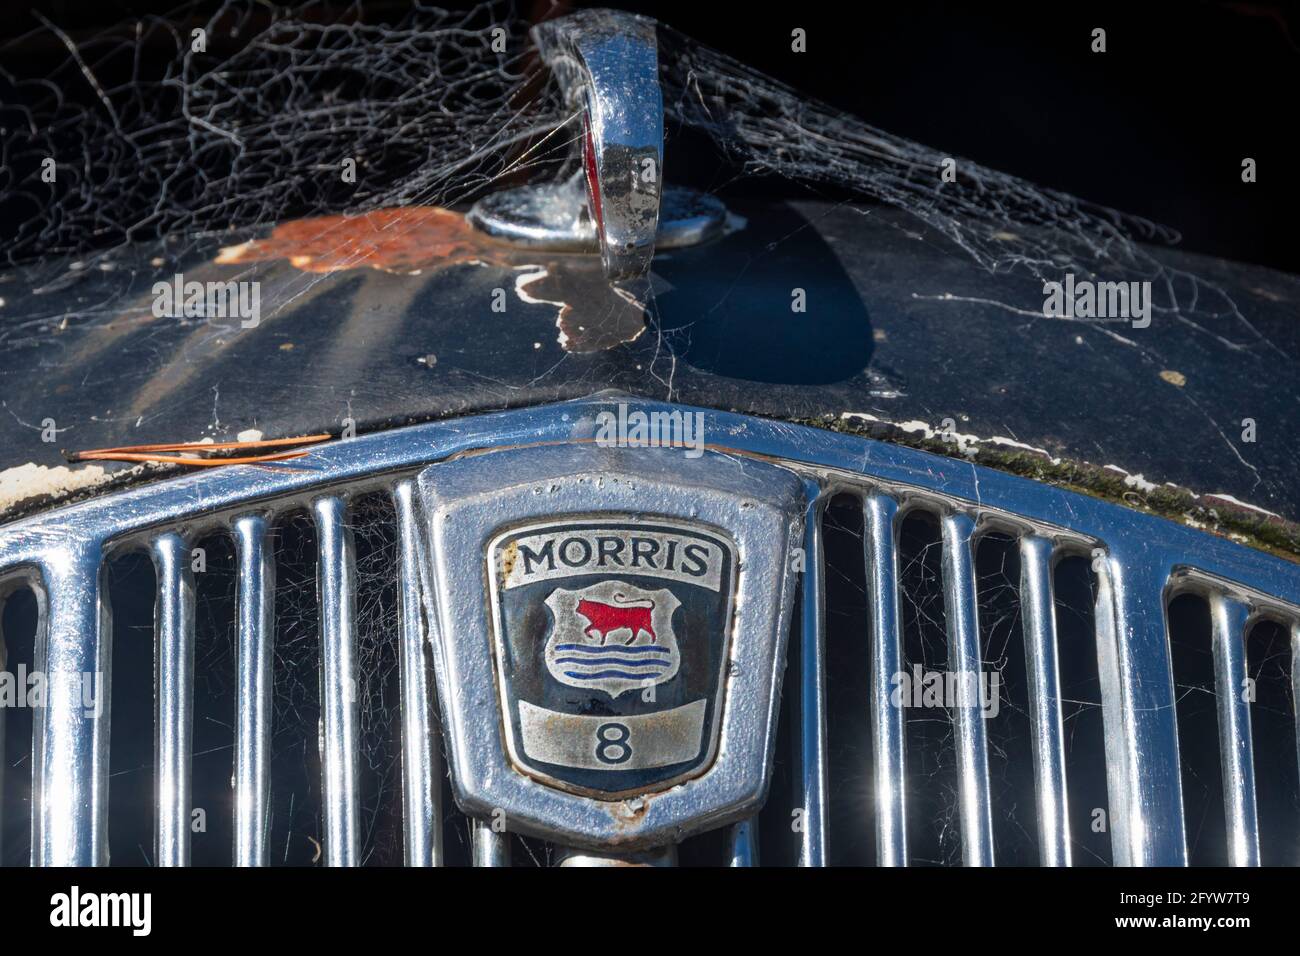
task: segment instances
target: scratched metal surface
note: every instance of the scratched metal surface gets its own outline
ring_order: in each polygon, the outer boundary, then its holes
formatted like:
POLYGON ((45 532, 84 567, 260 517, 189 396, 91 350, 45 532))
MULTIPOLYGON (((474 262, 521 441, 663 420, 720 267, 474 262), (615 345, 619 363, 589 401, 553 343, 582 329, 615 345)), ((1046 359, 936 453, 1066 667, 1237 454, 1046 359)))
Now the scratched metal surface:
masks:
POLYGON ((230 438, 254 427, 269 437, 338 429, 349 416, 361 430, 589 395, 602 389, 787 419, 861 412, 892 422, 953 420, 961 434, 1007 437, 1063 456, 1239 499, 1295 519, 1300 452, 1294 434, 1299 404, 1300 277, 1163 250, 1158 257, 1226 290, 1241 314, 1197 317, 1196 326, 1157 314, 1150 328, 1042 317, 1042 286, 1031 279, 988 274, 943 239, 896 212, 814 202, 732 206, 748 224, 710 245, 656 255, 649 323, 610 292, 593 257, 504 253, 486 259, 463 250, 395 274, 367 266, 308 273, 283 260, 216 266, 217 242, 181 265, 187 279, 259 279, 264 314, 257 328, 241 329, 235 320, 154 318, 152 285, 179 270, 149 266, 159 250, 144 248, 116 255, 105 270, 43 264, 38 289, 31 273, 0 273, 0 467, 65 464, 61 451, 124 444, 230 438), (1242 419, 1255 419, 1257 442, 1242 442, 1242 419), (806 290, 807 312, 790 309, 795 288, 806 290), (42 442, 42 421, 56 422, 57 441, 42 442))

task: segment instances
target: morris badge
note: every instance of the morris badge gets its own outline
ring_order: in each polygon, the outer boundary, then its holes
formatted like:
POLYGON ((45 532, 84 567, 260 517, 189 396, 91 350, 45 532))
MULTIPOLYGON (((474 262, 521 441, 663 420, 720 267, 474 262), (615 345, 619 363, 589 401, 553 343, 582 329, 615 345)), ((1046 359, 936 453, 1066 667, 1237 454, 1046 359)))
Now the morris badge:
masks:
POLYGON ((529 525, 498 536, 490 547, 494 637, 510 758, 521 770, 549 784, 596 796, 660 789, 705 770, 715 754, 735 581, 735 548, 728 536, 719 530, 672 520, 613 516, 597 522, 568 521, 529 525))

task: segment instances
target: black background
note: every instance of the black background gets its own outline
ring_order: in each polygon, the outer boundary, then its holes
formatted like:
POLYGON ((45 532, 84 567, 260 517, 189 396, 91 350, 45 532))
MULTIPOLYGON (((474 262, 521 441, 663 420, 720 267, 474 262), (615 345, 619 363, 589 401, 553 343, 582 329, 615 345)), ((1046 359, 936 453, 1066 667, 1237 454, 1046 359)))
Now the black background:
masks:
MULTIPOLYGON (((1170 225, 1184 233, 1184 245, 1194 250, 1300 273, 1300 249, 1292 231, 1300 206, 1296 157, 1289 152, 1300 63, 1300 12, 1294 4, 1213 0, 1149 3, 942 3, 925 0, 891 3, 805 3, 794 4, 694 3, 604 3, 648 13, 705 42, 879 127, 996 168, 1170 225), (1258 161, 1258 182, 1241 183, 1241 160, 1248 155, 1258 161), (1107 29, 1107 53, 1091 53, 1091 30, 1107 29), (791 29, 807 30, 807 53, 791 52, 791 29)), ((0 27, 0 41, 21 37, 36 24, 28 11, 38 9, 78 40, 139 14, 167 12, 173 4, 103 0, 64 0, 10 7, 0 27)), ((18 74, 38 76, 64 53, 47 34, 3 48, 3 67, 18 74)), ((523 0, 518 9, 532 19, 561 14, 570 4, 523 0)), ((405 3, 363 3, 367 20, 394 19, 405 3)), ((792 191, 793 186, 748 181, 746 192, 792 191)), ((679 156, 673 178, 684 177, 679 156)))
MULTIPOLYGON (((682 938, 688 925, 691 942, 728 948, 760 942, 770 947, 775 933, 808 930, 823 938, 884 932, 924 947, 941 947, 973 939, 1013 939, 1126 940, 1137 946, 1185 946, 1192 938, 1228 949, 1259 946, 1251 930, 1271 939, 1293 927, 1294 873, 1282 868, 1188 873, 1179 871, 993 869, 822 870, 758 869, 736 871, 724 882, 710 870, 619 870, 618 886, 606 869, 579 870, 558 881, 544 870, 515 868, 472 871, 443 869, 414 874, 392 870, 319 870, 293 881, 274 869, 105 872, 28 871, 9 883, 7 935, 20 944, 36 936, 102 945, 138 943, 128 929, 56 930, 49 927, 50 896, 76 883, 83 892, 152 892, 153 942, 192 944, 199 934, 208 943, 306 946, 363 940, 371 948, 388 946, 406 928, 436 943, 461 926, 482 927, 496 939, 516 927, 537 926, 578 905, 612 898, 615 907, 639 892, 672 913, 651 930, 670 943, 682 938), (1249 917, 1250 929, 1141 930, 1115 927, 1115 917, 1249 917), (1249 893, 1249 902, 1190 906, 1120 904, 1121 894, 1205 893, 1249 893)), ((557 940, 572 940, 578 931, 565 924, 555 930, 557 940)), ((532 939, 514 934, 506 945, 532 945, 532 939)))

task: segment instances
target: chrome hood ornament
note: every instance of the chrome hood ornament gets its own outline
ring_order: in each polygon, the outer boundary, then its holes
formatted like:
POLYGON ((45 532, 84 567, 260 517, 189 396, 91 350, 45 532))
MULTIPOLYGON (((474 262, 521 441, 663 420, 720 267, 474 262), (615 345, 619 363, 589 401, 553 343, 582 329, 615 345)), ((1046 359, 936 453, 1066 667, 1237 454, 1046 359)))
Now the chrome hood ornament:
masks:
POLYGON ((805 488, 786 468, 709 452, 683 469, 680 449, 603 448, 588 445, 524 447, 432 466, 418 480, 431 545, 429 609, 445 728, 457 799, 466 813, 572 846, 618 851, 663 845, 753 813, 766 794, 795 576, 791 554, 801 540, 805 488))
POLYGON ((660 211, 660 194, 663 164, 663 106, 658 74, 657 36, 654 20, 597 9, 539 25, 532 34, 544 61, 550 66, 570 106, 582 111, 582 165, 590 213, 598 235, 604 268, 610 279, 636 278, 647 273, 653 255, 660 211))
POLYGON ((656 22, 650 18, 609 10, 585 10, 533 27, 532 36, 545 63, 551 68, 565 99, 580 120, 581 170, 567 181, 518 188, 484 197, 468 213, 469 221, 482 230, 513 243, 554 251, 599 252, 606 275, 612 282, 643 278, 649 271, 655 248, 691 245, 719 235, 725 225, 726 209, 719 201, 692 190, 663 187, 664 140, 662 95, 659 82, 656 22))

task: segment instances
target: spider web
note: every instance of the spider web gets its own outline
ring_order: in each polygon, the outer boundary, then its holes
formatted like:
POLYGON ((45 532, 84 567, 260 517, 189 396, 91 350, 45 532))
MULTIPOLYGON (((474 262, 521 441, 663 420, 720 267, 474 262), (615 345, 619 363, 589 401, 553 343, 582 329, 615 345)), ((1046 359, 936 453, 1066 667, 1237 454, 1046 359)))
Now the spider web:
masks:
POLYGON ((526 47, 526 25, 499 4, 454 13, 418 5, 395 22, 367 22, 363 6, 308 3, 293 9, 228 2, 202 19, 183 6, 164 17, 145 17, 93 39, 76 41, 48 19, 40 30, 56 35, 67 55, 42 78, 18 77, 0 67, 0 193, 16 229, 6 253, 13 264, 62 255, 103 257, 124 244, 170 238, 175 255, 198 238, 309 215, 421 204, 454 205, 508 176, 523 176, 533 163, 520 145, 553 135, 559 125, 554 92, 539 81, 534 53, 526 47), (53 158, 58 175, 54 184, 42 180, 42 161, 53 158), (355 162, 355 182, 342 176, 344 160, 355 162), (204 33, 206 52, 193 50, 197 29, 204 33))
MULTIPOLYGON (((461 206, 489 190, 564 175, 577 132, 577 118, 565 109, 528 39, 528 24, 509 3, 494 2, 455 12, 419 4, 389 20, 377 19, 358 1, 339 8, 319 1, 284 7, 227 3, 205 16, 187 4, 164 16, 144 17, 95 37, 77 40, 47 19, 35 32, 56 39, 66 55, 42 77, 20 77, 0 67, 0 199, 13 232, 5 252, 11 264, 26 264, 54 287, 88 267, 115 268, 111 254, 125 246, 161 239, 164 263, 181 257, 205 237, 238 234, 296 217, 429 205, 461 206), (42 180, 42 163, 53 159, 56 182, 42 180), (356 162, 355 182, 340 175, 344 161, 356 162), (203 30, 206 50, 194 50, 195 30, 203 30)), ((931 149, 805 97, 782 83, 661 24, 660 59, 667 122, 708 135, 736 166, 736 178, 770 174, 815 190, 823 186, 903 210, 950 241, 983 269, 1059 280, 1066 271, 1113 281, 1152 281, 1154 308, 1236 350, 1266 342, 1220 288, 1158 260, 1142 243, 1174 244, 1176 231, 931 149), (1208 317, 1228 317, 1241 334, 1231 341, 1201 324, 1208 317), (942 176, 946 161, 955 162, 951 183, 942 176)), ((272 311, 291 297, 273 295, 272 311)))
MULTIPOLYGON (((42 77, 22 76, 0 65, 0 208, 9 232, 4 256, 32 285, 52 289, 94 268, 140 269, 123 250, 149 248, 149 267, 164 270, 196 251, 298 217, 432 206, 461 206, 495 188, 565 176, 578 128, 528 41, 528 23, 502 2, 451 12, 419 4, 392 18, 377 18, 362 5, 310 2, 290 8, 228 2, 209 14, 187 4, 162 17, 144 17, 92 38, 73 37, 49 20, 35 32, 63 52, 42 77), (340 175, 346 159, 356 163, 355 182, 340 175), (44 161, 54 160, 55 182, 42 179, 44 161), (206 50, 194 50, 194 30, 204 30, 206 50)), ((1173 244, 1175 231, 956 157, 955 182, 941 178, 946 155, 816 102, 717 51, 663 26, 659 57, 667 122, 707 135, 735 165, 735 180, 770 174, 815 191, 827 187, 903 210, 946 239, 984 270, 1058 279, 1064 272, 1153 281, 1156 309, 1207 335, 1204 319, 1228 316, 1241 334, 1232 349, 1264 342, 1219 288, 1163 263, 1142 243, 1173 244)), ((359 563, 364 773, 375 782, 364 807, 367 858, 393 862, 400 854, 390 809, 396 784, 393 542, 375 530, 386 523, 364 513, 355 520, 364 553, 359 563)), ((276 700, 277 750, 303 765, 301 792, 278 810, 273 856, 289 858, 290 839, 320 830, 310 753, 318 704, 312 573, 281 577, 276 700)), ((940 614, 932 586, 927 600, 907 605, 911 627, 938 635, 940 614)), ((941 859, 955 859, 955 801, 947 794, 937 844, 941 859)), ((933 584, 934 571, 921 560, 903 569, 933 584)), ((304 564, 312 548, 285 532, 304 564)), ((228 668, 228 640, 209 663, 228 668)))

